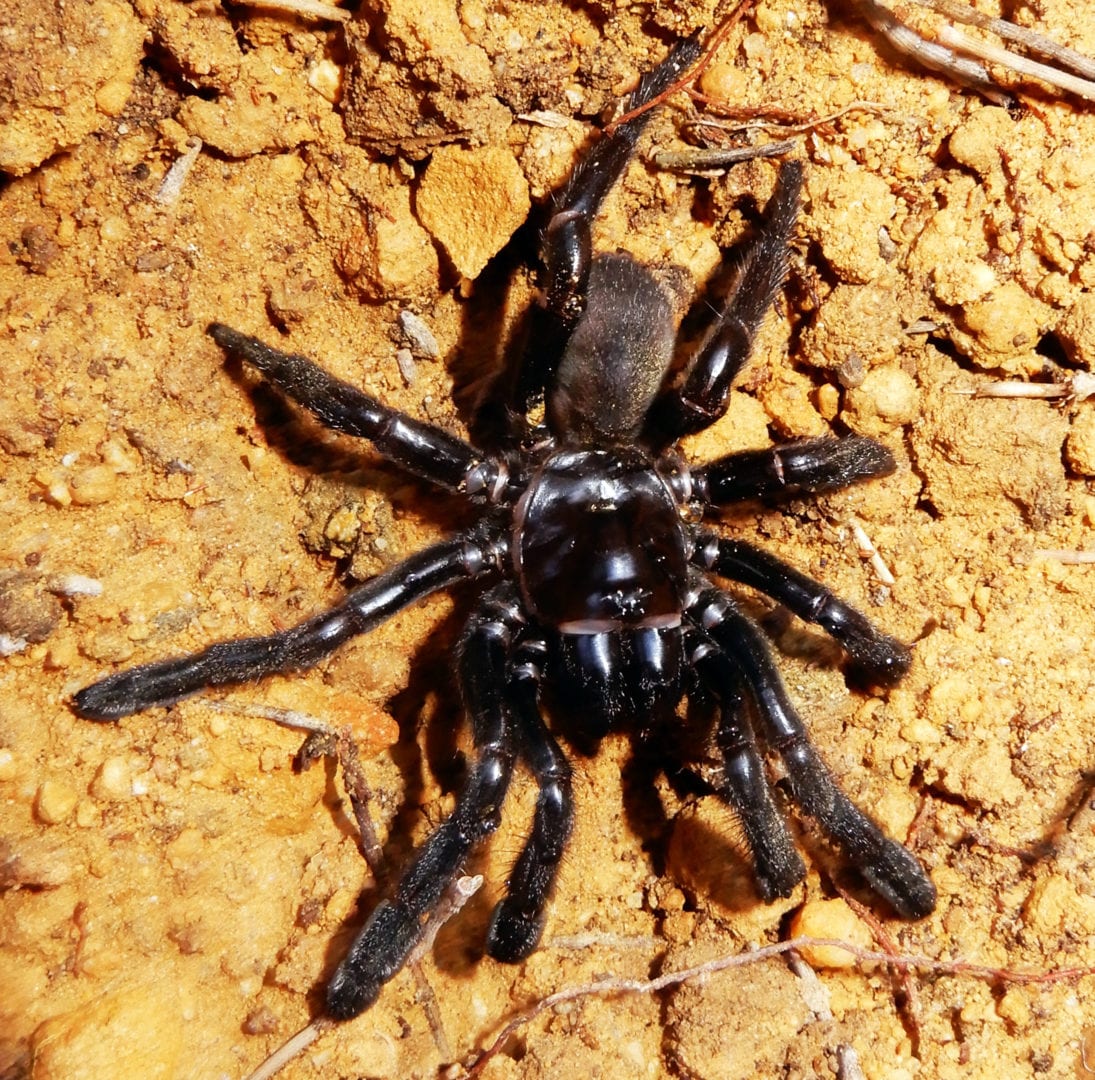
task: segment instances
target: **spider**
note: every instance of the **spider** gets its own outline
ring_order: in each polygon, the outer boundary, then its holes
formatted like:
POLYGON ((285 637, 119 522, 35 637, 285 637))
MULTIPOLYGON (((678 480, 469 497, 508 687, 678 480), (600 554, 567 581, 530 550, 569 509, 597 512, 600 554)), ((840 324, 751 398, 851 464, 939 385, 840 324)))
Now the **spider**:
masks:
MULTIPOLYGON (((702 526, 702 515, 739 500, 783 494, 827 492, 895 470, 892 453, 869 437, 815 438, 732 455, 692 469, 672 447, 720 417, 758 329, 783 280, 804 177, 801 162, 784 162, 760 232, 741 262, 738 286, 680 376, 669 375, 675 340, 670 299, 651 271, 623 253, 593 253, 591 231, 602 201, 628 165, 649 109, 602 138, 564 187, 542 238, 545 289, 530 315, 530 338, 503 387, 504 446, 493 454, 385 405, 306 360, 215 322, 208 331, 224 352, 256 368, 282 393, 334 430, 368 439, 392 464, 473 502, 482 511, 475 525, 362 584, 332 609, 278 634, 215 643, 195 654, 149 663, 110 676, 76 693, 73 708, 84 717, 104 721, 172 703, 201 689, 313 666, 346 641, 436 591, 471 578, 481 592, 459 639, 456 668, 476 757, 450 817, 418 849, 393 890, 372 912, 326 987, 326 1013, 347 1020, 367 1009, 408 958, 426 922, 476 846, 495 830, 515 765, 523 762, 539 786, 533 822, 488 925, 486 952, 500 961, 519 962, 535 949, 574 817, 570 762, 544 721, 543 702, 593 747, 606 733, 625 728, 644 738, 669 726, 686 695, 704 703, 720 765, 711 782, 738 815, 751 850, 758 893, 765 900, 788 896, 806 872, 767 780, 761 750, 780 758, 792 799, 900 916, 918 919, 934 909, 935 890, 919 861, 846 797, 812 746, 758 628, 710 575, 755 587, 831 635, 869 677, 891 685, 908 670, 910 651, 822 585, 744 540, 726 538, 702 526), (527 419, 542 404, 542 424, 527 419)), ((629 108, 650 104, 699 54, 698 39, 686 39, 640 79, 629 108)))

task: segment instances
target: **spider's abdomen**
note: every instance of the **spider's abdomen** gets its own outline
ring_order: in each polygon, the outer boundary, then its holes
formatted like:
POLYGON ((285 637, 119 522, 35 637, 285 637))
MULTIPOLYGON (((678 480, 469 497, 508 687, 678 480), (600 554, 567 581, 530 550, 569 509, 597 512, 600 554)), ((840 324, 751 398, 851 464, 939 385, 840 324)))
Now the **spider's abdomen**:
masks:
POLYGON ((534 477, 515 514, 513 548, 519 582, 528 612, 536 619, 563 632, 583 634, 634 628, 678 626, 685 602, 689 547, 675 498, 644 452, 630 449, 565 451, 550 457, 534 477))

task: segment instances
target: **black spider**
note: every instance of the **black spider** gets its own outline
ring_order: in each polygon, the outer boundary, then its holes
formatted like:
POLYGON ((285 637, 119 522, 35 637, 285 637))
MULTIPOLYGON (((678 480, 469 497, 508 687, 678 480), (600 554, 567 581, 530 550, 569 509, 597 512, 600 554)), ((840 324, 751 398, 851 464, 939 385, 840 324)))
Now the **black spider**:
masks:
MULTIPOLYGON (((284 632, 214 644, 199 653, 135 667, 88 686, 74 697, 77 713, 109 721, 214 686, 308 667, 410 604, 464 579, 475 578, 483 590, 459 643, 458 672, 477 757, 452 814, 416 853, 391 896, 375 908, 327 987, 326 1010, 333 1019, 350 1019, 368 1007, 405 962, 431 913, 477 843, 495 830, 515 763, 521 759, 540 786, 533 824, 490 921, 486 951, 498 960, 519 961, 535 949, 573 816, 569 763, 540 714, 542 680, 557 712, 590 744, 625 724, 646 736, 670 722, 690 689, 708 703, 721 764, 715 784, 739 815, 753 854, 758 891, 765 900, 789 895, 806 871, 769 789, 759 745, 781 758, 792 798, 902 917, 922 917, 934 909, 935 891, 918 860, 849 801, 813 749, 757 627, 707 574, 753 586, 831 634, 866 674, 887 685, 902 677, 910 661, 907 649, 821 585, 745 541, 726 539, 694 523, 705 512, 748 497, 833 490, 895 469, 890 451, 866 437, 812 439, 730 456, 691 470, 670 447, 678 438, 707 426, 723 414, 732 382, 782 281, 802 183, 801 163, 783 164, 762 231, 742 261, 738 288, 679 379, 666 384, 674 343, 670 301, 651 273, 627 255, 592 253, 591 226, 601 204, 629 160, 649 110, 603 138, 570 180, 543 235, 546 286, 505 399, 509 447, 495 456, 384 405, 297 355, 288 355, 219 323, 208 327, 217 344, 261 371, 280 391, 337 431, 367 438, 393 463, 482 507, 479 523, 363 584, 332 609, 284 632), (531 427, 526 415, 542 398, 545 424, 531 427)), ((649 103, 698 55, 698 42, 689 38, 641 80, 630 107, 649 103)))

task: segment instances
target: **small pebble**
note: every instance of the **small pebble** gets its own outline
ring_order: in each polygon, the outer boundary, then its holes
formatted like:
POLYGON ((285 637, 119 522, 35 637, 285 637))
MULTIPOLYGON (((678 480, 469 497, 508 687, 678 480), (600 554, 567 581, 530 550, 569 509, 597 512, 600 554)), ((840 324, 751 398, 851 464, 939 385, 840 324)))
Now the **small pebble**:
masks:
POLYGON ((56 781, 45 781, 39 786, 35 801, 35 810, 39 819, 47 824, 53 825, 62 823, 70 816, 78 801, 78 793, 67 784, 56 781))
POLYGON ((103 465, 89 467, 73 475, 70 481, 71 498, 77 505, 88 506, 106 503, 114 496, 116 489, 116 478, 113 468, 103 465))
POLYGON ((886 365, 869 371, 859 386, 848 391, 845 397, 845 419, 854 430, 862 434, 878 435, 893 427, 911 423, 919 415, 920 399, 919 390, 913 378, 897 365, 886 365))
POLYGON ((416 366, 412 353, 409 349, 399 349, 396 353, 396 362, 401 376, 406 386, 410 386, 414 381, 417 373, 416 366))
POLYGON ((26 650, 28 643, 25 638, 11 635, 11 634, 0 632, 0 658, 10 657, 18 654, 26 650))
POLYGON ((53 575, 47 580, 47 588, 55 594, 65 596, 100 596, 103 591, 102 581, 79 574, 70 573, 53 575))
POLYGON ((434 360, 440 356, 440 348, 436 339, 429 327, 419 316, 409 310, 402 310, 399 315, 399 321, 402 330, 413 350, 418 354, 434 360))
POLYGON ((307 77, 308 85, 330 103, 335 104, 341 95, 342 85, 342 68, 329 59, 325 58, 320 60, 309 69, 307 77))
POLYGON ((1072 424, 1065 446, 1065 455, 1069 466, 1078 474, 1085 477, 1095 477, 1095 411, 1085 410, 1077 415, 1072 424))
MULTIPOLYGON (((865 949, 872 949, 872 943, 868 927, 860 920, 842 899, 808 901, 794 916, 791 926, 792 937, 802 936, 846 941, 850 944, 865 949)), ((835 946, 802 947, 801 954, 811 966, 833 969, 844 969, 856 966, 859 962, 852 953, 835 946)))
POLYGON ((114 800, 129 797, 132 793, 132 779, 129 765, 124 757, 114 756, 105 760, 99 770, 91 787, 92 794, 99 798, 114 800))

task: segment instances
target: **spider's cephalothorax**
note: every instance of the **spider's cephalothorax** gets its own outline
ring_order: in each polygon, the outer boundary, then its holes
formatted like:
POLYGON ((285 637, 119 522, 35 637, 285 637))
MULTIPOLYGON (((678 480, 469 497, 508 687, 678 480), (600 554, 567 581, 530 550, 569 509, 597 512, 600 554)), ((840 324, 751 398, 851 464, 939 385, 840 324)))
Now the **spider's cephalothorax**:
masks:
MULTIPOLYGON (((780 757, 792 799, 902 917, 922 917, 934 908, 935 891, 918 860, 847 799, 812 747, 759 630, 709 575, 753 586, 831 634, 866 674, 889 685, 908 668, 909 651, 820 584, 745 541, 724 538, 694 522, 739 498, 829 491, 894 470, 890 451, 866 437, 812 439, 728 456, 690 471, 670 448, 680 437, 711 424, 725 410, 730 386, 783 279, 803 176, 799 162, 784 163, 762 230, 743 259, 737 289, 678 378, 667 378, 674 344, 671 304, 652 273, 624 254, 593 254, 590 230, 601 203, 630 158, 648 111, 603 138, 564 189, 545 232, 543 301, 531 312, 529 342, 506 385, 504 406, 512 444, 494 457, 431 425, 398 413, 297 355, 287 355, 220 323, 209 327, 215 341, 333 429, 369 439, 391 462, 484 507, 478 524, 365 583, 334 608, 284 632, 214 644, 197 654, 143 665, 107 678, 77 693, 73 706, 86 717, 108 721, 212 687, 313 665, 347 640, 437 590, 471 578, 482 590, 459 644, 458 673, 477 755, 452 815, 417 852, 390 896, 375 909, 327 987, 327 1012, 338 1020, 360 1014, 404 963, 430 914, 476 844, 495 829, 514 765, 520 758, 540 785, 532 826, 491 920, 486 950, 499 960, 518 961, 534 949, 573 817, 570 766, 541 715, 541 683, 575 730, 592 742, 620 724, 648 733, 669 722, 689 687, 702 688, 721 765, 712 782, 742 820, 762 897, 788 896, 805 871, 767 782, 762 753, 780 757), (524 417, 542 399, 547 429, 532 433, 524 417)), ((699 53, 691 38, 642 79, 629 104, 636 108, 660 94, 699 53)))

